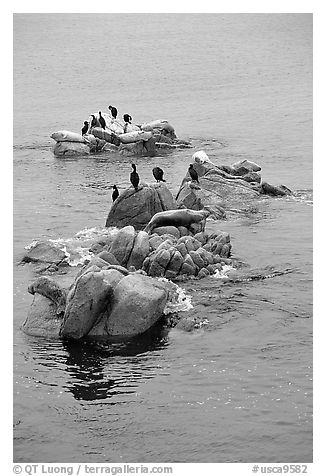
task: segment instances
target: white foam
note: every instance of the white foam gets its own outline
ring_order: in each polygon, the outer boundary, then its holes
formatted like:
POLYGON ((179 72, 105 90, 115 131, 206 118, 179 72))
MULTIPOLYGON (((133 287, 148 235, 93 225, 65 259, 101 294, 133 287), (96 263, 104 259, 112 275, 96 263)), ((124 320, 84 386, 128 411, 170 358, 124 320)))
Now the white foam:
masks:
POLYGON ((165 315, 171 313, 188 311, 194 307, 191 303, 191 296, 186 294, 184 289, 180 287, 176 284, 172 282, 165 278, 159 278, 159 281, 163 281, 169 283, 169 287, 172 292, 170 292, 169 300, 166 305, 163 312, 165 315))
POLYGON ((236 271, 236 269, 230 265, 224 265, 223 267, 222 265, 222 270, 216 270, 212 277, 216 279, 228 279, 229 277, 227 273, 232 270, 232 271, 236 271))
MULTIPOLYGON (((100 237, 108 236, 117 234, 118 228, 114 227, 106 228, 100 228, 95 227, 91 228, 86 228, 76 233, 74 237, 70 238, 65 238, 49 239, 48 241, 65 253, 67 263, 71 266, 76 266, 81 265, 90 260, 93 256, 93 254, 89 252, 89 249, 96 241, 100 237)), ((35 247, 39 241, 35 240, 24 248, 29 250, 35 247)))

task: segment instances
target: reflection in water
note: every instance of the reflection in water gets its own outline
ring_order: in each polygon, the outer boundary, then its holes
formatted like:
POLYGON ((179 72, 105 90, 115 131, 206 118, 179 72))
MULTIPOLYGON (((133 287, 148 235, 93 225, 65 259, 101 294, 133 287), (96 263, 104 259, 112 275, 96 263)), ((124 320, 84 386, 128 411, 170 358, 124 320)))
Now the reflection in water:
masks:
MULTIPOLYGON (((51 380, 52 369, 56 372, 57 367, 62 368, 65 378, 61 386, 73 394, 75 399, 88 401, 101 400, 123 394, 132 394, 136 392, 139 381, 150 378, 156 374, 153 372, 152 351, 163 349, 167 344, 167 330, 158 325, 141 336, 124 342, 114 343, 98 340, 69 341, 55 342, 54 347, 48 343, 33 342, 32 348, 37 366, 34 370, 39 373, 44 373, 44 366, 46 370, 46 380, 51 380), (58 346, 61 347, 62 352, 58 361, 58 346), (149 352, 148 356, 142 354, 149 352)), ((52 386, 54 383, 41 381, 43 384, 52 386)))

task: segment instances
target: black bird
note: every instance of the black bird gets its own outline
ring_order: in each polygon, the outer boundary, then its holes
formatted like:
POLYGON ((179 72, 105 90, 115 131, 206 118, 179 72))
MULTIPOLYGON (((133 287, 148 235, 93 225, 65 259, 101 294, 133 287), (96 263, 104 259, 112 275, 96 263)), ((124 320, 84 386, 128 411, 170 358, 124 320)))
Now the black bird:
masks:
POLYGON ((99 122, 102 128, 105 129, 106 127, 106 122, 104 118, 102 117, 101 112, 100 110, 99 112, 99 122))
POLYGON ((188 170, 189 173, 192 180, 192 181, 196 181, 199 185, 198 175, 195 169, 193 168, 193 164, 190 164, 188 170))
POLYGON ((139 178, 139 176, 136 170, 136 165, 134 164, 132 164, 133 172, 131 172, 130 177, 130 181, 133 186, 134 186, 135 190, 138 190, 139 178))
POLYGON ((114 119, 118 118, 117 117, 117 108, 114 108, 116 107, 110 105, 109 107, 108 105, 108 108, 110 111, 113 118, 114 119))
POLYGON ((112 200, 113 202, 119 197, 119 193, 118 189, 116 185, 113 186, 112 200))
POLYGON ((164 171, 159 167, 154 167, 152 171, 153 173, 153 175, 157 182, 163 181, 161 182, 167 182, 163 178, 164 171))
POLYGON ((84 125, 82 129, 82 135, 86 134, 88 130, 89 126, 89 125, 88 121, 84 121, 84 125))

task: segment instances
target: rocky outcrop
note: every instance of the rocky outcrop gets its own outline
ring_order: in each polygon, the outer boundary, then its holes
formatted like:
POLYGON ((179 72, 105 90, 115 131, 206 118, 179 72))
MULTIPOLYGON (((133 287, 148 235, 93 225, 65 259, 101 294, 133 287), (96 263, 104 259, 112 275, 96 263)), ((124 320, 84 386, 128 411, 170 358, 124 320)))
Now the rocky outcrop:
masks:
POLYGON ((236 163, 230 166, 226 165, 216 165, 211 162, 208 157, 202 150, 193 155, 193 168, 197 172, 199 179, 199 183, 193 182, 188 171, 182 182, 176 200, 179 207, 184 207, 199 210, 203 208, 210 209, 216 214, 216 218, 222 218, 224 210, 246 206, 249 200, 256 199, 262 194, 273 196, 291 195, 293 192, 283 185, 278 186, 274 186, 262 181, 261 172, 261 167, 253 162, 245 160, 236 163))
POLYGON ((163 149, 170 149, 191 147, 190 142, 177 138, 174 128, 167 120, 157 120, 147 123, 138 126, 138 130, 131 133, 123 133, 123 126, 116 121, 114 128, 108 119, 106 130, 99 126, 98 120, 96 126, 91 128, 88 133, 81 136, 80 134, 68 131, 57 131, 50 136, 56 142, 53 148, 53 153, 57 156, 89 155, 91 153, 96 153, 105 151, 110 152, 116 152, 122 154, 144 156, 154 156, 158 148, 163 149))
POLYGON ((70 288, 65 304, 64 315, 58 311, 58 304, 55 298, 60 288, 59 282, 53 280, 51 287, 47 279, 30 285, 30 293, 33 289, 34 300, 22 328, 28 335, 48 337, 59 337, 74 339, 78 339, 88 336, 92 336, 123 339, 135 336, 143 333, 154 325, 161 318, 169 296, 169 287, 157 280, 136 272, 131 274, 123 267, 108 264, 101 268, 93 264, 91 267, 85 267, 81 275, 77 277, 70 288), (55 290, 55 296, 50 296, 49 289, 55 290), (42 290, 42 282, 46 288, 42 290))
POLYGON ((61 263, 65 262, 67 256, 64 251, 63 251, 57 246, 48 241, 39 241, 30 247, 24 255, 22 259, 23 262, 27 262, 55 264, 57 265, 61 263))
POLYGON ((249 200, 259 197, 260 193, 257 183, 252 184, 241 178, 229 174, 211 162, 199 163, 195 161, 193 166, 199 177, 199 184, 192 181, 188 171, 182 182, 176 198, 179 207, 183 206, 187 208, 191 208, 199 210, 208 205, 218 216, 223 214, 223 210, 241 203, 245 203, 249 200))
POLYGON ((143 269, 149 276, 161 276, 170 279, 175 279, 192 276, 196 276, 202 278, 222 269, 222 265, 230 263, 231 246, 229 234, 222 232, 214 234, 210 236, 203 232, 193 236, 183 236, 178 239, 171 235, 166 235, 160 236, 155 234, 150 236, 150 243, 153 250, 144 261, 143 265, 143 269))
POLYGON ((104 315, 102 321, 90 331, 89 335, 96 336, 106 334, 109 336, 117 338, 129 338, 143 333, 151 327, 162 317, 164 308, 167 301, 168 295, 162 284, 141 274, 134 273, 122 278, 115 287, 109 309, 104 315))
POLYGON ((137 191, 133 187, 129 187, 127 190, 123 191, 113 204, 106 220, 106 227, 112 226, 123 227, 127 225, 131 225, 138 229, 143 229, 153 216, 158 212, 169 210, 177 208, 175 200, 166 185, 162 183, 148 185, 146 184, 140 184, 137 191))
POLYGON ((59 337, 62 320, 62 316, 60 317, 57 313, 57 306, 52 300, 40 294, 36 293, 27 315, 26 319, 22 326, 22 330, 28 335, 47 338, 55 338, 59 337))

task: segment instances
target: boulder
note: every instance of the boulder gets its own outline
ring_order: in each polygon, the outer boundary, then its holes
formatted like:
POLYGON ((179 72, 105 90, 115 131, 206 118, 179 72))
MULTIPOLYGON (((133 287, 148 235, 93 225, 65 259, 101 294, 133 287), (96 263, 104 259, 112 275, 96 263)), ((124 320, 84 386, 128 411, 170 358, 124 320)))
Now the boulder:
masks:
POLYGON ((247 204, 248 200, 259 197, 259 186, 255 186, 239 177, 230 175, 217 166, 209 162, 200 163, 196 162, 193 165, 199 177, 199 184, 196 184, 191 181, 188 171, 182 182, 176 198, 178 207, 184 207, 199 210, 204 207, 213 211, 217 218, 225 218, 225 209, 237 206, 240 204, 247 204))
POLYGON ((118 283, 115 289, 112 309, 107 319, 106 328, 109 335, 121 338, 132 337, 140 334, 144 332, 154 325, 161 318, 168 297, 168 293, 163 286, 158 284, 155 280, 143 275, 135 273, 125 277, 118 283))
MULTIPOLYGON (((173 226, 163 226, 161 227, 153 228, 152 233, 157 233, 155 234, 160 235, 169 234, 178 238, 180 237, 180 233, 179 229, 173 226)), ((183 226, 182 228, 184 228, 183 226)))
POLYGON ((30 308, 26 319, 22 326, 22 330, 28 335, 47 338, 59 338, 60 328, 62 324, 62 319, 57 314, 57 307, 53 301, 42 295, 36 293, 30 308))
POLYGON ((149 237, 147 233, 143 231, 139 231, 134 241, 133 249, 132 250, 127 264, 127 268, 133 266, 137 269, 141 269, 144 260, 150 252, 150 246, 149 237))
POLYGON ((175 209, 176 203, 171 193, 164 183, 160 183, 148 185, 146 184, 141 184, 137 191, 132 187, 122 192, 118 198, 113 204, 106 220, 106 227, 112 226, 123 227, 128 225, 132 225, 138 230, 143 229, 154 215, 158 212, 175 209))
POLYGON ((65 141, 67 142, 58 142, 54 145, 53 150, 54 155, 58 156, 62 156, 69 157, 69 156, 88 155, 91 153, 91 146, 92 145, 78 142, 69 142, 65 141))
POLYGON ((128 262, 132 252, 136 235, 135 230, 133 226, 126 226, 121 228, 115 236, 115 238, 109 249, 111 254, 115 257, 119 264, 123 266, 126 266, 128 262))
POLYGON ((262 182, 261 185, 261 193, 266 194, 272 196, 283 196, 292 195, 292 191, 285 186, 283 185, 275 186, 271 185, 266 182, 262 182))
POLYGON ((107 308, 110 302, 113 298, 113 291, 118 282, 123 278, 122 274, 115 270, 102 270, 98 272, 88 272, 79 277, 75 282, 67 297, 67 303, 61 330, 61 336, 78 339, 86 335, 101 317, 101 315, 107 308))
POLYGON ((58 265, 58 264, 63 262, 67 257, 64 251, 61 250, 56 246, 50 242, 45 242, 41 241, 36 243, 33 247, 29 249, 21 261, 28 262, 32 262, 49 263, 58 265))

